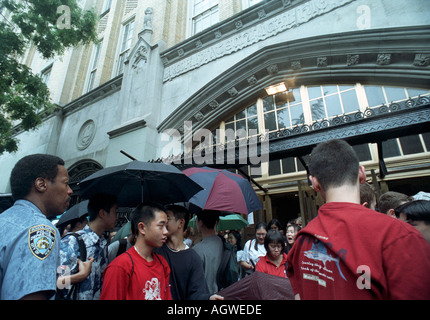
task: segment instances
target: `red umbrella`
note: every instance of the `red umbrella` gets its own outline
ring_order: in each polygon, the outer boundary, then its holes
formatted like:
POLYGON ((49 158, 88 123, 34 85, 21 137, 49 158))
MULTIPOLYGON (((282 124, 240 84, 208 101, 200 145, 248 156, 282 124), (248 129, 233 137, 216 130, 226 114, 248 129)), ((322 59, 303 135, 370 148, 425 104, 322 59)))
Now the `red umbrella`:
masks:
POLYGON ((226 170, 215 169, 207 167, 195 167, 184 170, 183 173, 204 188, 189 199, 190 203, 195 205, 200 208, 208 210, 226 211, 245 214, 262 209, 262 205, 257 196, 249 181, 238 175, 226 170))
POLYGON ((224 297, 225 300, 294 300, 294 293, 289 279, 256 271, 250 275, 244 278, 217 293, 218 294, 224 297))

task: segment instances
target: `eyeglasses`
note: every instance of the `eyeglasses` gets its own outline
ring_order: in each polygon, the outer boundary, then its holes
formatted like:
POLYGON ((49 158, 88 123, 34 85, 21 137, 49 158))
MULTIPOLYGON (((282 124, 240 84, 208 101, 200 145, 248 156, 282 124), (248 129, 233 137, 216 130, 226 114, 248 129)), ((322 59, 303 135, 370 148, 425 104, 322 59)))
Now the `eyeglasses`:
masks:
POLYGON ((268 247, 273 250, 282 250, 282 245, 278 244, 269 244, 268 247))

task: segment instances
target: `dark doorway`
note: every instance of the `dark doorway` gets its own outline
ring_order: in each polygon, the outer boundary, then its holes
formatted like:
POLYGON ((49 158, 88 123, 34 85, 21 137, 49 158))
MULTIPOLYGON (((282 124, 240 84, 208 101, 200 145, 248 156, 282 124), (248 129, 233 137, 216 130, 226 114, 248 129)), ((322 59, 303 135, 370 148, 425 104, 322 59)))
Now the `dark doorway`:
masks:
POLYGON ((300 206, 298 192, 287 193, 274 195, 271 195, 272 211, 272 217, 278 219, 281 223, 284 229, 288 221, 293 220, 300 216, 300 206))

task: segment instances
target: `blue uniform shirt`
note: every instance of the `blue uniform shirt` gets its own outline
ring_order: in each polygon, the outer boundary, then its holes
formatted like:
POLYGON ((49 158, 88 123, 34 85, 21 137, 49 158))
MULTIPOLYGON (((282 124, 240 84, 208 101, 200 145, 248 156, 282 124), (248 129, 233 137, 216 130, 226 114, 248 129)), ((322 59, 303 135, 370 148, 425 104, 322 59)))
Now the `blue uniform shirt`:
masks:
POLYGON ((56 288, 56 274, 59 263, 59 240, 58 231, 40 210, 31 202, 24 200, 17 200, 13 206, 0 215, 0 300, 17 300, 29 294, 41 291, 47 291, 51 293, 53 299, 56 288))

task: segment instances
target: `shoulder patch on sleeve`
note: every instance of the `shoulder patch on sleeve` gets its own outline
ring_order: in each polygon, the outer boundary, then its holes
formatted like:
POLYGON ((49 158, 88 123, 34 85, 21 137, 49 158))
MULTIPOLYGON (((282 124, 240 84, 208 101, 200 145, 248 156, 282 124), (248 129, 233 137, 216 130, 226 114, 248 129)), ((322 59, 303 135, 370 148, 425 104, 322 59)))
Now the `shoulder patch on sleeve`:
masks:
POLYGON ((30 250, 33 255, 40 260, 43 260, 48 257, 54 247, 55 243, 55 238, 56 232, 52 227, 45 225, 39 225, 29 228, 28 242, 30 250))

